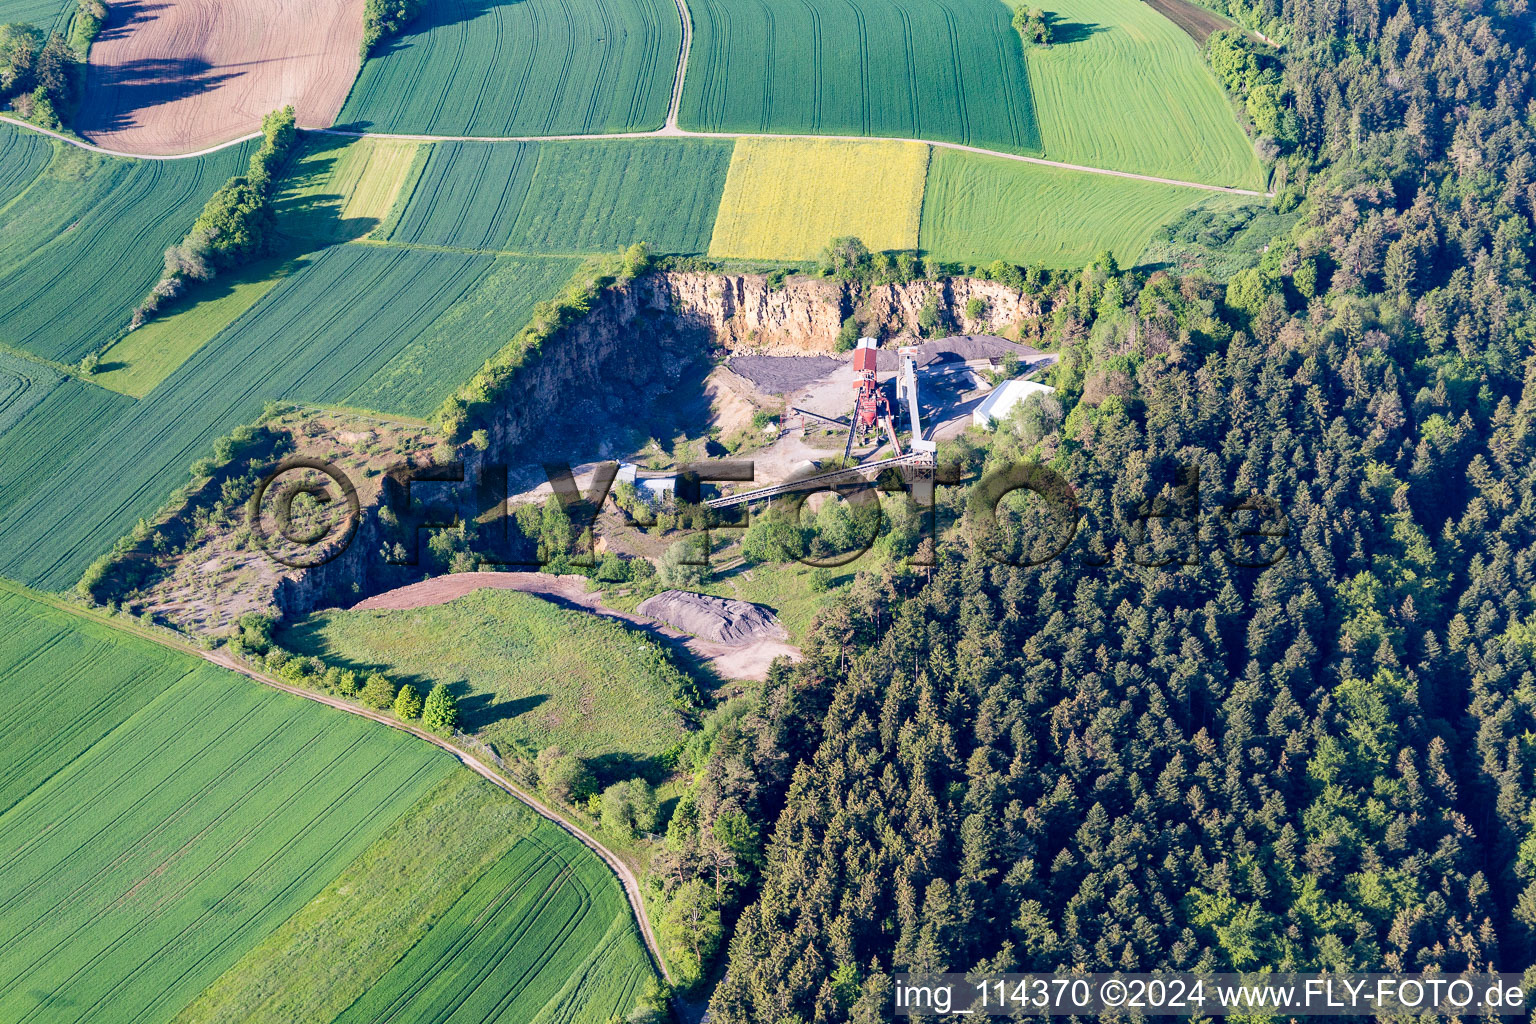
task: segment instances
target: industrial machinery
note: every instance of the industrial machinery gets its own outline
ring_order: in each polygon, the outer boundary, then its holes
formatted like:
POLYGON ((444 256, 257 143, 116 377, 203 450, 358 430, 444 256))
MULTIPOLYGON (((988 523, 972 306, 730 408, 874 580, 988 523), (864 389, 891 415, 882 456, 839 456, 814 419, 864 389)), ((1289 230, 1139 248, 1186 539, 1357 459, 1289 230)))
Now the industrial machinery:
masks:
POLYGON ((871 338, 860 338, 854 351, 854 369, 858 376, 855 385, 857 393, 853 415, 851 416, 844 457, 850 459, 855 439, 861 440, 872 430, 878 432, 879 426, 884 426, 896 455, 903 454, 896 432, 890 404, 878 380, 877 369, 878 340, 871 338))

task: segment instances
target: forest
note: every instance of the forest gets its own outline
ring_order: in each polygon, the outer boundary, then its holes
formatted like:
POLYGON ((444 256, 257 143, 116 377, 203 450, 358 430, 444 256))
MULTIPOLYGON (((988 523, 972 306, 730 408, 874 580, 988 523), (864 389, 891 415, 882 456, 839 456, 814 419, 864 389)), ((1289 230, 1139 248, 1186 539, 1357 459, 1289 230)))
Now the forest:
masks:
POLYGON ((710 1007, 721 1024, 887 1021, 891 970, 1523 970, 1536 952, 1536 555, 1536 360, 1530 264, 1536 188, 1529 22, 1523 3, 1257 0, 1227 11, 1285 44, 1252 60, 1220 41, 1210 55, 1235 100, 1255 88, 1275 133, 1277 204, 1301 219, 1232 281, 1122 269, 1107 255, 1069 278, 1030 276, 1044 303, 1035 338, 1060 350, 1057 403, 1029 405, 986 444, 962 442, 940 450, 954 477, 972 483, 1007 465, 1036 463, 1068 482, 1077 501, 1075 531, 1055 558, 1027 558, 1065 536, 1060 506, 1015 494, 994 523, 963 486, 943 489, 937 565, 861 573, 821 615, 798 666, 778 665, 761 692, 720 706, 681 758, 695 773, 652 868, 666 905, 660 929, 674 964, 720 980, 710 1007))

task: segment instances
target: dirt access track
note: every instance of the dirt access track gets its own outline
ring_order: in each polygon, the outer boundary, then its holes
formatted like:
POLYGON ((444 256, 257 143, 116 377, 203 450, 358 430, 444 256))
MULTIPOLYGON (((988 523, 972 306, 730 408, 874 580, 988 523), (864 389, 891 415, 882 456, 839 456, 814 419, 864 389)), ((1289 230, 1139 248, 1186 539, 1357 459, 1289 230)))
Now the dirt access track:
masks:
POLYGON ((107 22, 91 49, 83 103, 75 122, 76 131, 97 145, 125 153, 165 156, 197 152, 257 131, 263 115, 290 103, 295 106, 300 127, 324 128, 333 124, 359 69, 362 28, 362 0, 113 0, 107 22))

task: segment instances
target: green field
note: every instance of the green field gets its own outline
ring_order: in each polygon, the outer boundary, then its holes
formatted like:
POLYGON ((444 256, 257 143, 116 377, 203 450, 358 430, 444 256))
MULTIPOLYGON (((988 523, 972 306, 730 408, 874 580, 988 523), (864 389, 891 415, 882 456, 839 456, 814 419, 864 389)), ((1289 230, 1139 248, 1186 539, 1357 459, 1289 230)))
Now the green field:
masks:
POLYGON ((423 173, 389 240, 399 242, 533 253, 588 253, 612 251, 634 241, 645 241, 660 253, 703 253, 707 247, 733 146, 729 140, 642 139, 515 144, 443 143, 434 145, 423 173))
POLYGON ((437 606, 407 611, 334 611, 318 613, 295 626, 282 640, 292 650, 324 657, 327 661, 364 668, 380 667, 424 692, 437 682, 459 685, 468 727, 506 754, 518 749, 529 755, 550 744, 598 761, 599 775, 603 759, 644 759, 658 755, 684 737, 684 727, 666 699, 679 670, 655 642, 613 620, 561 607, 518 592, 485 589, 437 606))
MULTIPOLYGON (((471 886, 502 862, 527 856, 529 850, 552 849, 566 861, 597 861, 562 832, 547 825, 524 806, 470 772, 455 772, 424 798, 308 904, 241 959, 180 1014, 176 1024, 278 1024, 331 1021, 371 989, 404 956, 420 956, 412 947, 439 943, 443 936, 426 932, 431 926, 455 927, 453 913, 474 913, 474 897, 464 897, 471 886)), ((538 966, 548 973, 587 973, 581 992, 557 1001, 549 1014, 519 1018, 605 1024, 610 1013, 625 1014, 633 1002, 622 997, 652 975, 634 928, 620 928, 622 936, 595 971, 587 967, 596 949, 567 944, 564 953, 538 966), (600 997, 583 1010, 579 997, 589 992, 600 997)), ((590 913, 617 923, 631 919, 627 904, 614 888, 594 879, 590 913)), ((526 993, 548 989, 547 978, 507 979, 526 1006, 526 993)), ((483 955, 484 944, 468 946, 460 957, 483 955)))
POLYGON ((42 400, 64 377, 52 368, 10 353, 0 351, 0 435, 42 400))
POLYGON ((0 24, 17 23, 29 23, 47 30, 63 31, 68 22, 68 16, 75 6, 74 2, 62 2, 58 0, 0 0, 0 24))
POLYGON ((999 259, 1023 265, 1039 262, 1052 267, 1080 267, 1102 250, 1111 250, 1123 266, 1135 265, 1155 230, 1195 204, 1209 200, 1210 193, 1183 187, 1053 168, 935 148, 930 164, 919 236, 921 249, 938 259, 981 266, 999 259))
POLYGON ((433 1021, 439 1024, 530 1024, 575 1020, 600 1022, 633 1005, 651 973, 617 881, 599 861, 553 825, 541 822, 535 835, 521 841, 467 892, 410 952, 337 1019, 337 1024, 373 1024, 377 1022, 433 1021))
POLYGON ((278 185, 275 205, 281 233, 290 238, 324 245, 368 236, 385 221, 410 173, 420 144, 412 141, 385 139, 357 139, 319 135, 306 137, 278 185))
MULTIPOLYGON (((51 160, 11 200, 0 217, 0 344, 22 348, 49 359, 68 363, 111 341, 127 327, 132 310, 160 277, 164 250, 185 236, 209 196, 247 162, 251 144, 231 147, 209 156, 190 160, 132 161, 111 159, 52 142, 51 160)), ((0 124, 0 140, 21 130, 0 124)))
POLYGON ((365 62, 337 122, 364 130, 431 135, 520 136, 649 130, 662 127, 667 112, 681 38, 681 22, 673 0, 596 0, 581 5, 562 0, 439 0, 428 5, 403 34, 365 62))
POLYGON ((680 114, 681 126, 694 130, 891 136, 955 141, 999 150, 1038 153, 1041 145, 1022 48, 1007 6, 995 0, 804 0, 791 4, 772 4, 759 0, 692 0, 694 33, 680 114))
POLYGON ((535 304, 555 293, 578 267, 576 258, 498 256, 487 272, 464 297, 343 398, 346 405, 425 419, 434 411, 456 384, 467 380, 530 318, 535 304))
POLYGON ((916 249, 929 147, 909 142, 778 139, 741 139, 735 149, 709 248, 711 257, 813 260, 834 237, 849 235, 860 237, 872 251, 916 249))
MULTIPOLYGON (((285 279, 233 325, 199 349, 144 400, 136 402, 100 388, 66 380, 0 437, 0 573, 54 589, 73 585, 87 565, 187 479, 190 463, 210 453, 212 440, 258 417, 269 398, 339 406, 473 287, 494 262, 489 256, 350 245, 329 248, 285 279)), ((441 398, 462 382, 460 377, 436 379, 441 398)))
POLYGON ((1048 5, 1057 42, 1048 48, 1034 47, 1029 51, 1029 75, 1048 159, 1185 180, 1255 189, 1262 188, 1262 170, 1227 101, 1190 36, 1141 0, 1059 0, 1048 5))
POLYGON ((145 397, 194 353, 264 297, 297 263, 280 258, 262 260, 193 286, 154 319, 130 333, 103 352, 97 371, 90 379, 95 384, 137 398, 145 397))
MULTIPOLYGON (((0 125, 0 213, 22 191, 39 176, 52 158, 54 145, 49 139, 36 133, 15 128, 9 125, 0 125)), ((1 24, 12 19, 0 19, 1 24)))
POLYGON ((7 740, 6 810, 0 816, 0 931, 7 937, 0 965, 0 1020, 165 1021, 315 895, 456 765, 450 757, 406 735, 259 687, 226 671, 8 592, 0 597, 0 635, 7 636, 0 685, 8 706, 33 712, 9 716, 7 740))

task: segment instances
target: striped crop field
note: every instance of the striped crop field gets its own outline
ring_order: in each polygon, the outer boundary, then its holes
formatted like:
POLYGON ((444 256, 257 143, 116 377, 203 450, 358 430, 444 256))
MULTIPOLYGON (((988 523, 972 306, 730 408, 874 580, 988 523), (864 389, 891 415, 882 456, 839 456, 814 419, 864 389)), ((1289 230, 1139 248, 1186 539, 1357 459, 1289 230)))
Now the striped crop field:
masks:
MULTIPOLYGON (((266 401, 274 399, 333 405, 350 404, 350 396, 474 287, 495 262, 491 256, 351 244, 329 248, 289 275, 229 327, 201 347, 140 402, 72 379, 59 385, 0 438, 0 574, 55 589, 73 585, 87 565, 187 479, 190 464, 209 453, 214 439, 259 416, 266 401)), ((438 400, 450 393, 463 377, 432 378, 438 400)), ((479 354, 481 360, 506 339, 499 337, 479 354)), ((508 337, 521 323, 507 325, 508 337)))
POLYGON ((46 30, 63 32, 68 23, 70 13, 76 4, 62 0, 0 0, 0 24, 21 23, 31 24, 46 30))
POLYGON ((630 1007, 652 974, 619 884, 600 861, 552 824, 540 820, 534 833, 521 841, 480 878, 399 962, 336 1019, 337 1024, 383 1024, 387 1022, 432 1021, 444 1024, 518 1024, 560 1021, 603 1022, 630 1007))
POLYGON ((916 143, 876 141, 741 139, 736 144, 709 247, 710 256, 796 260, 813 259, 834 237, 850 235, 860 237, 872 251, 917 248, 929 147, 916 143))
POLYGON ((440 0, 427 5, 405 33, 365 62, 337 123, 369 131, 455 136, 520 136, 653 130, 661 127, 666 117, 681 39, 681 21, 673 0, 450 0, 440 0))
MULTIPOLYGON (((199 159, 164 161, 116 160, 51 142, 50 161, 16 193, 0 217, 0 344, 24 349, 48 359, 69 363, 113 340, 126 329, 133 309, 161 275, 164 250, 185 235, 210 195, 248 162, 250 144, 232 147, 199 159)), ((21 130, 0 124, 0 140, 21 130)), ((11 173, 0 169, 0 182, 11 173)))
POLYGON ((1048 5, 1057 42, 1048 48, 1034 47, 1029 51, 1029 72, 1047 157, 1054 160, 1204 183, 1261 189, 1263 172, 1221 89, 1206 66, 1192 38, 1142 0, 1054 0, 1048 5))
POLYGON ((1155 231, 1190 207, 1209 198, 1211 193, 1139 180, 1097 175, 936 148, 929 169, 919 237, 922 251, 939 260, 982 266, 998 259, 1021 265, 1040 263, 1053 267, 1081 267, 1100 251, 1111 250, 1123 266, 1134 266, 1155 231))
MULTIPOLYGON (((420 956, 425 944, 440 944, 458 917, 495 909, 502 887, 486 884, 469 893, 488 873, 547 849, 567 862, 590 862, 573 870, 583 875, 599 864, 594 856, 505 793, 471 773, 460 770, 442 781, 309 903, 236 963, 176 1018, 175 1024, 284 1024, 332 1021, 366 996, 403 957, 420 956)), ((523 938, 540 958, 552 952, 553 960, 539 963, 533 978, 511 977, 505 966, 486 964, 490 985, 510 981, 506 994, 522 1011, 550 987, 546 975, 580 978, 575 990, 545 1001, 545 1012, 528 1012, 518 1020, 546 1023, 606 1024, 614 1013, 622 1019, 634 1005, 631 994, 653 975, 629 921, 628 907, 601 878, 602 872, 591 872, 592 914, 611 916, 613 937, 605 943, 568 942, 550 952, 537 930, 523 938)), ((460 961, 487 949, 484 942, 460 949, 460 961)), ((514 947, 512 955, 526 958, 531 951, 514 947)), ((431 1019, 461 1019, 448 1013, 431 1019)), ((537 918, 539 908, 523 908, 537 918)))
POLYGON ((1010 8, 996 0, 806 0, 793 4, 773 4, 760 0, 692 0, 694 33, 680 114, 681 126, 694 130, 884 136, 952 141, 1012 152, 1038 153, 1041 145, 1020 38, 1010 24, 1010 8))
POLYGON ((300 263, 277 257, 263 260, 224 273, 210 281, 194 284, 185 295, 167 305, 157 317, 117 341, 104 352, 97 370, 90 378, 92 383, 139 399, 147 395, 192 355, 266 295, 288 273, 300 263))
POLYGON ((0 678, 8 707, 31 706, 45 694, 50 730, 10 726, 8 752, 30 760, 25 772, 7 779, 13 798, 0 817, 0 929, 6 937, 6 956, 0 960, 0 1018, 8 1021, 115 1022, 167 1020, 308 901, 457 766, 451 758, 409 736, 259 687, 227 671, 13 594, 0 602, 0 630, 8 637, 4 657, 15 662, 0 678))
POLYGON ((534 304, 553 295, 580 263, 576 258, 501 256, 461 299, 341 399, 341 404, 426 419, 456 386, 469 378, 530 319, 534 304))
MULTIPOLYGON (((36 133, 17 129, 9 125, 0 125, 0 212, 43 172, 52 158, 54 145, 52 141, 36 133)), ((12 19, 0 19, 1 24, 12 19)))
POLYGON ((632 139, 628 140, 521 143, 435 143, 422 174, 389 239, 398 242, 532 253, 604 253, 643 240, 659 253, 697 254, 706 250, 733 147, 729 140, 632 139))
POLYGON ((281 233, 292 238, 322 243, 333 243, 367 236, 384 222, 411 173, 420 144, 412 141, 315 135, 306 137, 297 156, 292 160, 279 186, 275 205, 281 233))
POLYGON ((63 379, 63 375, 47 366, 0 350, 0 435, 42 400, 63 379))

